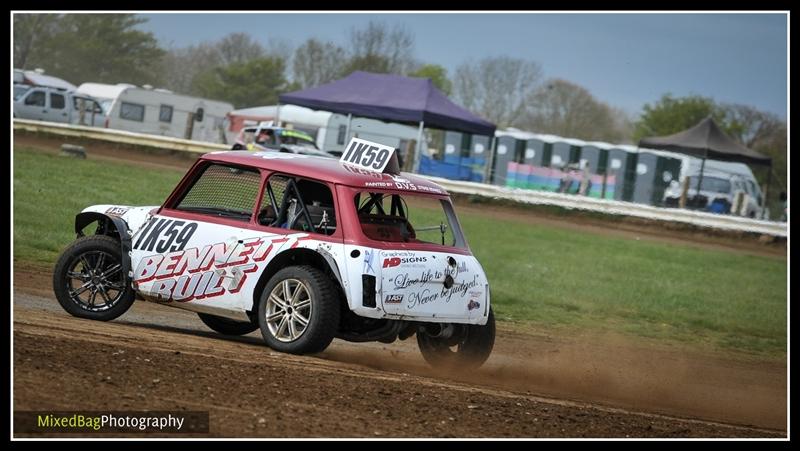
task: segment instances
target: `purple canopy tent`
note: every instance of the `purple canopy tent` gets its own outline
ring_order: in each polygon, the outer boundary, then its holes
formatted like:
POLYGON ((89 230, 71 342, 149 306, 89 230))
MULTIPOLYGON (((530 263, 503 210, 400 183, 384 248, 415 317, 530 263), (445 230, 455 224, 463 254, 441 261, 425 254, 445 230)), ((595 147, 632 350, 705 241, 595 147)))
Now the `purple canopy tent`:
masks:
POLYGON ((350 122, 353 116, 370 118, 399 123, 419 125, 419 132, 414 161, 414 171, 418 168, 421 149, 422 130, 426 126, 441 129, 481 135, 494 136, 496 126, 452 102, 426 78, 419 78, 388 74, 379 74, 361 71, 356 71, 345 78, 315 87, 280 95, 279 103, 296 105, 348 115, 347 140, 350 132, 350 122))

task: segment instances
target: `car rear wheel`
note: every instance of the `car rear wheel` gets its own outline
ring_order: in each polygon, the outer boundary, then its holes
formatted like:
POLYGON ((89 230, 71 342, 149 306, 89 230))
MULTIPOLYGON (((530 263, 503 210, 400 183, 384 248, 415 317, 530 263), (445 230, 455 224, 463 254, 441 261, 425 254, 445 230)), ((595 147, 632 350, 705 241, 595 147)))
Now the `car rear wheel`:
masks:
POLYGON ((437 368, 458 369, 474 369, 480 367, 488 358, 492 351, 495 339, 495 320, 491 306, 486 325, 454 325, 452 333, 435 336, 429 332, 423 326, 417 334, 418 345, 424 359, 432 366, 437 368))
POLYGON ((53 286, 56 297, 61 306, 69 313, 77 317, 106 321, 114 319, 125 313, 133 304, 135 297, 134 290, 129 286, 123 273, 120 243, 112 237, 100 235, 93 235, 79 238, 64 250, 55 267, 53 275, 53 286))
POLYGON ((202 313, 198 313, 199 317, 204 324, 213 330, 224 335, 246 335, 258 329, 260 325, 249 322, 244 322, 218 316, 202 313))
POLYGON ((263 336, 268 345, 275 350, 295 354, 305 354, 321 352, 331 343, 338 328, 340 314, 337 293, 332 281, 319 269, 309 266, 296 266, 281 269, 270 280, 262 293, 259 304, 259 324, 263 336))

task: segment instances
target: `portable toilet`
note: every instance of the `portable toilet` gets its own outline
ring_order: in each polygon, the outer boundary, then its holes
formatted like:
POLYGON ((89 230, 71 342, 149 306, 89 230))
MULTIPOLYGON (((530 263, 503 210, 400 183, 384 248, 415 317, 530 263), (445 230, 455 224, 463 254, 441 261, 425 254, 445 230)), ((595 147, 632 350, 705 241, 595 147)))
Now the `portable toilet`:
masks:
POLYGON ((584 141, 568 138, 562 138, 558 137, 552 144, 552 154, 550 167, 555 168, 560 168, 568 164, 579 163, 581 158, 581 148, 585 143, 584 141))
POLYGON ((607 169, 608 164, 609 150, 613 148, 613 145, 603 142, 588 142, 581 148, 581 167, 588 165, 592 176, 592 185, 589 193, 593 197, 610 199, 614 199, 614 186, 609 189, 607 169))
POLYGON ((492 137, 484 135, 471 135, 471 143, 470 150, 468 157, 473 159, 473 162, 484 162, 489 154, 492 137))
POLYGON ((525 141, 525 148, 523 156, 523 163, 527 170, 527 181, 526 186, 530 189, 552 191, 558 189, 558 178, 552 177, 552 170, 550 169, 553 150, 553 144, 561 138, 553 135, 535 134, 525 141))
POLYGON ((508 166, 509 162, 514 162, 514 152, 517 140, 513 136, 509 135, 498 134, 494 159, 493 170, 493 178, 494 184, 505 186, 515 186, 516 182, 515 172, 508 173, 508 166))
MULTIPOLYGON (((664 151, 641 148, 639 151, 639 164, 644 160, 648 165, 652 166, 652 173, 651 177, 643 176, 643 181, 651 181, 648 185, 650 196, 645 202, 655 206, 664 206, 664 193, 673 180, 680 180, 683 158, 664 151)), ((639 184, 638 171, 637 172, 637 185, 639 184)))
POLYGON ((464 156, 459 163, 461 166, 460 170, 463 179, 473 181, 482 182, 483 180, 486 163, 487 155, 488 157, 492 137, 483 135, 467 135, 469 138, 464 156))
POLYGON ((663 194, 672 180, 678 180, 680 176, 682 160, 661 151, 643 148, 639 148, 638 159, 636 167, 636 186, 634 192, 634 202, 642 203, 655 206, 663 206, 663 194))
POLYGON ((613 190, 613 199, 617 200, 630 202, 633 201, 636 178, 637 150, 636 146, 626 145, 616 145, 608 150, 606 177, 606 191, 613 190))
POLYGON ((552 153, 552 144, 539 137, 526 140, 525 150, 522 162, 535 167, 544 167, 549 166, 550 160, 552 153))
POLYGON ((465 133, 450 131, 445 131, 445 139, 444 154, 442 159, 445 163, 458 164, 461 158, 470 152, 470 141, 471 135, 465 133))
POLYGON ((524 163, 527 139, 534 135, 513 128, 508 130, 497 131, 495 134, 497 140, 495 149, 494 166, 494 183, 498 185, 521 188, 527 188, 527 174, 530 172, 524 163))

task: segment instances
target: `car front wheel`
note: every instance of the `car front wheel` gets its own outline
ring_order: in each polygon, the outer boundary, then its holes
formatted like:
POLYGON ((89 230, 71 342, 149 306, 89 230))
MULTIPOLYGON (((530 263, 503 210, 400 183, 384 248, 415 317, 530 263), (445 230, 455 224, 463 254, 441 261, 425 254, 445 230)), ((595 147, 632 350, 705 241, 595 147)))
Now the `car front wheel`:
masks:
POLYGON ((53 286, 56 297, 61 306, 69 313, 77 317, 106 321, 114 319, 126 312, 134 302, 135 296, 134 290, 127 284, 122 268, 122 256, 119 242, 112 237, 100 235, 80 237, 64 251, 57 262, 53 275, 53 286))

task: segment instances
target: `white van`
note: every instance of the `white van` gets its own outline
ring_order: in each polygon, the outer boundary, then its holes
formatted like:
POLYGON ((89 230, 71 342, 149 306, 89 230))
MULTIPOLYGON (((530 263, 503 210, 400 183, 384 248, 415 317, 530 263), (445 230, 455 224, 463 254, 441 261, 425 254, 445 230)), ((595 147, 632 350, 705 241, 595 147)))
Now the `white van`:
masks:
POLYGON ((673 180, 664 194, 664 205, 669 206, 678 206, 685 178, 689 177, 689 185, 687 195, 687 202, 692 207, 718 213, 724 213, 752 218, 761 218, 763 211, 763 194, 752 172, 748 166, 742 163, 723 162, 714 160, 706 160, 702 173, 702 182, 700 182, 700 171, 702 163, 698 158, 686 157, 680 180, 673 180), (698 196, 698 183, 702 183, 698 196))
POLYGON ((32 86, 25 84, 14 84, 14 99, 13 112, 14 118, 66 123, 80 125, 102 127, 106 125, 106 116, 102 107, 95 99, 69 91, 43 86, 32 86))
POLYGON ((139 87, 129 84, 119 84, 83 83, 78 87, 77 92, 91 96, 99 100, 107 115, 109 128, 179 138, 218 143, 227 143, 225 132, 227 114, 233 110, 233 104, 177 94, 163 89, 153 89, 149 86, 139 87))

